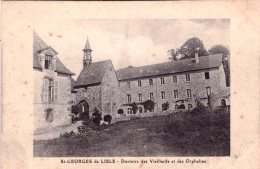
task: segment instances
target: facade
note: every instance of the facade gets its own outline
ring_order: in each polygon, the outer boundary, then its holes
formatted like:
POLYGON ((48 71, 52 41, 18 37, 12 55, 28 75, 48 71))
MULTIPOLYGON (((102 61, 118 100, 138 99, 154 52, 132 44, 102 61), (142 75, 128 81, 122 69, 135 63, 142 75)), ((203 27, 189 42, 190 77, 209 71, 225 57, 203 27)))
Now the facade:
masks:
POLYGON ((83 50, 83 68, 74 86, 77 92, 76 100, 76 104, 80 107, 81 113, 87 113, 90 117, 94 110, 94 109, 98 109, 102 114, 103 117, 108 114, 112 116, 112 121, 116 119, 123 119, 127 116, 146 116, 147 113, 153 114, 153 112, 161 112, 165 110, 163 105, 167 104, 168 110, 190 109, 194 108, 198 99, 206 105, 212 104, 216 107, 221 105, 221 100, 225 97, 223 94, 229 94, 229 90, 226 86, 225 75, 222 63, 222 56, 221 54, 199 57, 196 54, 195 58, 157 64, 153 65, 115 70, 111 61, 92 62, 91 50, 88 39, 83 50), (154 109, 148 112, 144 110, 144 102, 151 99, 155 104, 154 109), (137 105, 137 112, 133 112, 132 107, 133 103, 137 105), (118 109, 122 109, 124 113, 118 113, 118 109))
POLYGON ((33 57, 34 91, 34 96, 33 100, 34 110, 34 133, 36 134, 44 130, 63 125, 71 124, 71 116, 70 118, 71 106, 70 102, 71 100, 71 78, 74 74, 65 67, 58 57, 58 53, 50 46, 48 46, 34 31, 33 36, 33 57))

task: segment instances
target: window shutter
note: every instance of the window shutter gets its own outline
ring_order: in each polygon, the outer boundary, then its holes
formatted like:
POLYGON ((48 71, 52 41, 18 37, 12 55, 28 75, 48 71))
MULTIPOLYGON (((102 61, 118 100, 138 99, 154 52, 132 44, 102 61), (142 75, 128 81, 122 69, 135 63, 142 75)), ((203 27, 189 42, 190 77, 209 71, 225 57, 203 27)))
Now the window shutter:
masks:
POLYGON ((48 79, 44 79, 43 90, 43 101, 48 101, 48 86, 49 80, 48 79))
POLYGON ((58 88, 59 84, 58 81, 55 81, 54 84, 54 101, 58 101, 58 93, 59 95, 58 91, 59 87, 58 88))

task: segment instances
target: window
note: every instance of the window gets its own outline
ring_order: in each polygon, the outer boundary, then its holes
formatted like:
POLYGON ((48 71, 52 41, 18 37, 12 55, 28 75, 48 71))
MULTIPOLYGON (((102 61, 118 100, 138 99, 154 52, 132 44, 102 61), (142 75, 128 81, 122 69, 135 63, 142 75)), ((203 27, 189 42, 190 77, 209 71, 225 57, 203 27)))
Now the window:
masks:
POLYGON ((141 81, 142 80, 138 81, 138 87, 141 87, 141 81))
POLYGON ((139 102, 143 101, 142 100, 142 94, 138 94, 139 102))
POLYGON ((161 97, 163 101, 165 98, 165 92, 163 92, 165 91, 161 92, 161 97))
POLYGON ((166 84, 164 82, 164 78, 160 78, 161 82, 161 84, 166 84))
POLYGON ((53 56, 49 55, 45 55, 45 69, 50 69, 52 65, 52 60, 53 56))
POLYGON ((187 89, 187 98, 191 98, 191 89, 187 89))
POLYGON ((59 89, 58 85, 58 81, 54 81, 51 79, 44 79, 43 86, 44 84, 43 89, 43 101, 58 101, 58 89, 59 89))
POLYGON ((207 72, 203 73, 205 74, 205 79, 210 79, 210 77, 209 72, 207 72))
POLYGON ((44 119, 48 122, 52 122, 54 118, 54 116, 53 112, 51 108, 48 108, 46 111, 46 119, 44 119))
POLYGON ((175 110, 178 110, 178 105, 176 103, 175 108, 175 110))
POLYGON ((130 88, 130 82, 127 82, 127 87, 130 88))
POLYGON ((153 79, 149 79, 149 84, 150 86, 153 85, 153 79))
POLYGON ((128 114, 132 114, 132 109, 130 108, 128 108, 127 111, 128 114))
POLYGON ((192 104, 188 104, 188 109, 191 109, 192 108, 192 104))
POLYGON ((210 87, 206 87, 207 96, 210 96, 211 94, 211 88, 210 87))
POLYGON ((188 74, 184 75, 186 76, 186 81, 190 81, 190 75, 188 74))
POLYGON ((149 99, 153 101, 153 93, 149 93, 149 99))
POLYGON ((177 76, 173 76, 173 83, 177 83, 177 76))
POLYGON ((178 90, 174 90, 174 98, 177 99, 178 97, 178 90))
POLYGON ((131 103, 131 95, 129 93, 127 96, 127 102, 130 103, 131 103))

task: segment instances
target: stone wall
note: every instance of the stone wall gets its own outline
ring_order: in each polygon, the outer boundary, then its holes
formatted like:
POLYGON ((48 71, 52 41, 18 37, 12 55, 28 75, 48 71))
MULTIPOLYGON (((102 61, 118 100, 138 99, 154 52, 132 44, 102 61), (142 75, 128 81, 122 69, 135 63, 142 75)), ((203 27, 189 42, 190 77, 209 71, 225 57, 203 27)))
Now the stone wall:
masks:
POLYGON ((154 98, 155 106, 154 112, 158 112, 162 111, 162 104, 168 102, 170 110, 175 110, 175 105, 184 104, 187 110, 189 103, 194 107, 196 106, 195 103, 196 98, 198 95, 202 102, 206 105, 208 101, 206 87, 211 87, 211 93, 216 93, 220 90, 225 86, 225 77, 223 67, 222 67, 212 69, 195 71, 183 73, 178 73, 169 75, 146 78, 141 78, 132 80, 124 81, 120 81, 120 87, 121 91, 120 95, 121 105, 124 110, 124 113, 127 114, 127 108, 130 108, 130 106, 125 106, 122 104, 127 104, 127 94, 131 94, 131 102, 139 103, 145 101, 149 99, 149 93, 153 93, 154 98), (191 98, 187 98, 187 89, 191 89, 191 98), (178 90, 178 99, 174 98, 174 90, 178 90), (187 83, 185 74, 190 74, 190 81, 187 83), (205 72, 209 72, 210 79, 205 79, 205 72), (177 76, 177 83, 173 83, 173 76, 177 76), (161 92, 165 92, 165 99, 162 99, 161 92), (139 101, 138 94, 142 94, 142 101, 139 101), (153 79, 153 85, 149 85, 149 79, 153 79), (164 78, 164 84, 161 84, 161 78, 164 78), (142 80, 141 81, 141 87, 138 86, 138 81, 142 80), (127 82, 130 82, 130 88, 128 88, 127 82))
POLYGON ((77 91, 76 98, 76 103, 78 103, 83 100, 84 100, 88 103, 89 107, 89 115, 92 116, 93 111, 95 107, 100 111, 102 110, 101 97, 101 90, 100 85, 92 85, 94 86, 89 86, 86 88, 79 88, 75 90, 77 91))
POLYGON ((34 95, 33 102, 34 108, 34 131, 36 132, 41 129, 59 126, 62 125, 66 125, 71 123, 71 119, 70 114, 71 110, 70 97, 71 84, 70 77, 69 75, 59 75, 55 72, 48 70, 38 71, 40 70, 34 70, 34 95), (43 101, 43 86, 44 78, 50 78, 54 80, 52 81, 59 81, 58 96, 58 100, 57 102, 53 102, 43 101), (47 114, 46 109, 47 109, 50 108, 54 110, 52 110, 53 116, 53 121, 49 122, 46 121, 46 116, 47 114))
POLYGON ((112 117, 112 121, 115 119, 118 114, 117 115, 117 111, 120 107, 120 92, 119 85, 112 63, 108 69, 107 69, 105 74, 102 80, 101 86, 102 102, 102 114, 103 118, 105 115, 111 115, 112 117))

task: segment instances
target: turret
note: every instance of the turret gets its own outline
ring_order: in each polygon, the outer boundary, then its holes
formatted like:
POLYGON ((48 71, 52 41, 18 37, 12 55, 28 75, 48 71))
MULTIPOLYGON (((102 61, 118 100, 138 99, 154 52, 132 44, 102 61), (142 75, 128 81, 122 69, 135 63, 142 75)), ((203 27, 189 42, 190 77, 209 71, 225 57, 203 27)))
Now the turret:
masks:
POLYGON ((92 55, 91 57, 92 50, 90 46, 88 38, 87 39, 85 46, 83 50, 84 54, 83 59, 83 68, 87 68, 91 65, 92 61, 92 55))

